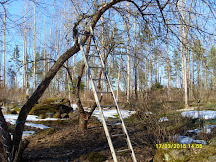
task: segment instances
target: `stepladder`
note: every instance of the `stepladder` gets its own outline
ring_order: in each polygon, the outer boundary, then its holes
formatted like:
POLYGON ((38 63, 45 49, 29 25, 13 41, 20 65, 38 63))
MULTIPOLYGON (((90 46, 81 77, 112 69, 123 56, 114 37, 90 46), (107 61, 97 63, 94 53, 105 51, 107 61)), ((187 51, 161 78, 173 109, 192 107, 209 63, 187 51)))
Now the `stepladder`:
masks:
POLYGON ((78 33, 78 41, 85 65, 87 69, 88 74, 88 78, 91 85, 91 89, 100 114, 101 121, 103 125, 104 130, 114 162, 118 162, 118 156, 123 152, 128 152, 130 155, 132 160, 135 162, 137 161, 135 155, 133 147, 130 139, 123 119, 121 113, 119 106, 112 87, 112 81, 110 78, 107 66, 107 59, 109 54, 104 52, 100 49, 100 45, 97 41, 92 28, 90 26, 90 35, 91 39, 90 44, 84 44, 81 39, 78 33), (116 111, 116 117, 111 119, 107 117, 105 111, 110 110, 116 111), (92 47, 87 53, 85 50, 85 45, 92 47), (121 142, 121 144, 114 143, 113 140, 121 142), (119 138, 119 141, 114 139, 119 138))

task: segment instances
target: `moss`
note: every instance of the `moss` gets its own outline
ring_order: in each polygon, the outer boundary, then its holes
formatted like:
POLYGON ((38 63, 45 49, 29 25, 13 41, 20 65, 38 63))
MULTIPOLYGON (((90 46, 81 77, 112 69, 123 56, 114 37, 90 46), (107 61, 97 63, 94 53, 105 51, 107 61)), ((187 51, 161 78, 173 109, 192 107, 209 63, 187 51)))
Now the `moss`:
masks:
POLYGON ((94 152, 92 152, 87 155, 87 160, 90 162, 101 162, 106 160, 106 156, 105 156, 100 153, 94 152))
POLYGON ((119 116, 117 115, 112 115, 116 118, 119 118, 119 116))
POLYGON ((19 114, 21 110, 21 108, 19 107, 18 107, 11 109, 11 112, 9 113, 14 114, 19 114))
POLYGON ((38 104, 34 106, 30 112, 30 114, 34 115, 38 115, 39 116, 41 114, 46 114, 48 112, 53 113, 53 114, 57 112, 58 112, 58 105, 51 105, 53 104, 47 105, 41 105, 38 104))
POLYGON ((30 112, 31 115, 36 115, 38 116, 42 114, 42 115, 46 115, 46 117, 50 117, 49 114, 54 114, 63 110, 61 109, 64 108, 64 110, 69 112, 71 110, 70 105, 70 101, 68 99, 58 98, 50 98, 48 99, 47 99, 41 102, 40 104, 36 104, 32 109, 30 112))
POLYGON ((61 118, 61 116, 60 112, 56 112, 53 116, 53 118, 61 118))
POLYGON ((62 104, 70 104, 70 101, 68 99, 60 98, 48 98, 41 102, 43 104, 57 104, 55 103, 62 104))
POLYGON ((38 119, 44 119, 48 116, 45 114, 40 114, 38 117, 38 119))

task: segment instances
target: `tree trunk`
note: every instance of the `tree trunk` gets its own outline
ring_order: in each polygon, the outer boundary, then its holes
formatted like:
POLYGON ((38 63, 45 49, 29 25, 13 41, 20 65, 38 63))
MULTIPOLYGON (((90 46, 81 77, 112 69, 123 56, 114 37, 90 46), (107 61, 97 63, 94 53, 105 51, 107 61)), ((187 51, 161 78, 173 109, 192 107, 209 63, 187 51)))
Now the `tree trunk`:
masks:
POLYGON ((136 102, 138 100, 137 87, 138 89, 137 78, 138 74, 137 73, 137 68, 138 64, 137 59, 137 48, 136 50, 137 46, 137 36, 136 32, 137 28, 136 16, 134 19, 134 38, 135 36, 134 45, 134 84, 135 98, 136 102))
POLYGON ((80 113, 79 118, 79 129, 82 130, 87 130, 87 126, 89 118, 90 115, 86 112, 82 113, 80 113))
POLYGON ((15 81, 14 86, 15 90, 17 87, 17 51, 16 38, 16 32, 15 34, 15 48, 14 61, 14 70, 15 76, 14 81, 15 79, 14 83, 15 81))
MULTIPOLYGON (((180 26, 180 32, 181 46, 181 50, 182 66, 182 70, 183 84, 184 90, 185 104, 185 108, 187 108, 189 107, 188 98, 188 83, 187 68, 188 60, 187 62, 188 52, 186 47, 185 47, 187 44, 187 33, 186 29, 187 30, 185 26, 180 26)), ((180 23, 185 24, 186 20, 186 14, 184 10, 181 8, 186 7, 186 0, 182 0, 178 2, 180 7, 179 9, 180 13, 181 14, 184 21, 180 21, 180 23)))
POLYGON ((27 11, 25 12, 24 21, 24 35, 23 50, 23 74, 22 72, 23 78, 22 77, 23 81, 22 86, 22 91, 24 92, 26 88, 26 65, 27 67, 26 62, 26 60, 27 56, 26 58, 27 52, 27 38, 26 40, 27 32, 26 19, 26 15, 27 11))
POLYGON ((34 47, 33 48, 33 57, 34 61, 33 68, 34 84, 34 91, 36 88, 36 0, 34 3, 34 28, 33 41, 34 46, 33 44, 34 47))
POLYGON ((4 14, 3 29, 3 37, 4 41, 3 54, 3 87, 7 86, 5 85, 6 83, 6 66, 5 68, 6 64, 6 61, 5 63, 6 60, 5 61, 6 56, 6 10, 4 10, 4 14))
MULTIPOLYGON (((131 72, 130 57, 129 53, 130 49, 130 43, 129 28, 129 24, 126 24, 127 38, 127 100, 128 104, 130 102, 131 86, 131 72)), ((128 11, 129 9, 129 4, 127 5, 128 7, 128 11)), ((129 13, 128 15, 128 20, 129 18, 129 13)))

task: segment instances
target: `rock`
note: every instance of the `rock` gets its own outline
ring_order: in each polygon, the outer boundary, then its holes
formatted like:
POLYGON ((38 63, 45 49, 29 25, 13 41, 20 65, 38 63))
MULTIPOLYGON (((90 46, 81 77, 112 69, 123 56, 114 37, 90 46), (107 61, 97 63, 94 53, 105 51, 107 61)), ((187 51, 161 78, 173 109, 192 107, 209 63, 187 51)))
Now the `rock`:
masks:
POLYGON ((54 118, 61 118, 61 116, 60 112, 58 112, 54 114, 53 117, 54 118))
POLYGON ((61 118, 69 118, 69 115, 67 113, 63 113, 62 115, 61 113, 61 118))
POLYGON ((38 117, 38 119, 45 119, 47 116, 44 114, 40 114, 38 117))
POLYGON ((60 112, 61 114, 68 113, 74 110, 73 109, 71 106, 69 106, 61 104, 59 104, 60 112))
POLYGON ((30 114, 40 116, 41 114, 45 114, 47 118, 48 117, 53 117, 55 113, 55 118, 60 118, 61 117, 61 113, 62 114, 66 113, 67 114, 72 111, 73 111, 73 109, 70 104, 70 101, 68 99, 56 98, 50 98, 46 99, 39 104, 35 104, 35 105, 30 112, 30 114), (60 113, 60 115, 59 114, 56 114, 57 113, 60 113))

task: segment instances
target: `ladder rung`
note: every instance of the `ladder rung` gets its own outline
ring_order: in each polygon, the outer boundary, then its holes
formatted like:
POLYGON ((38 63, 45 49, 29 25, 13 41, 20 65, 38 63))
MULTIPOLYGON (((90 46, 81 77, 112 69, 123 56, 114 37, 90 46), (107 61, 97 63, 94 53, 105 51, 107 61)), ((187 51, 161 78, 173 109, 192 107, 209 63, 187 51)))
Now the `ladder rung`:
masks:
POLYGON ((123 149, 125 150, 121 150, 117 151, 117 153, 129 151, 131 151, 131 149, 123 149))
POLYGON ((111 93, 113 92, 108 92, 103 91, 99 92, 96 93, 111 93))
POLYGON ((113 137, 124 136, 126 134, 112 134, 114 135, 110 135, 113 137))
POLYGON ((112 107, 116 107, 116 105, 101 105, 102 108, 106 108, 107 107, 111 108, 112 107))

